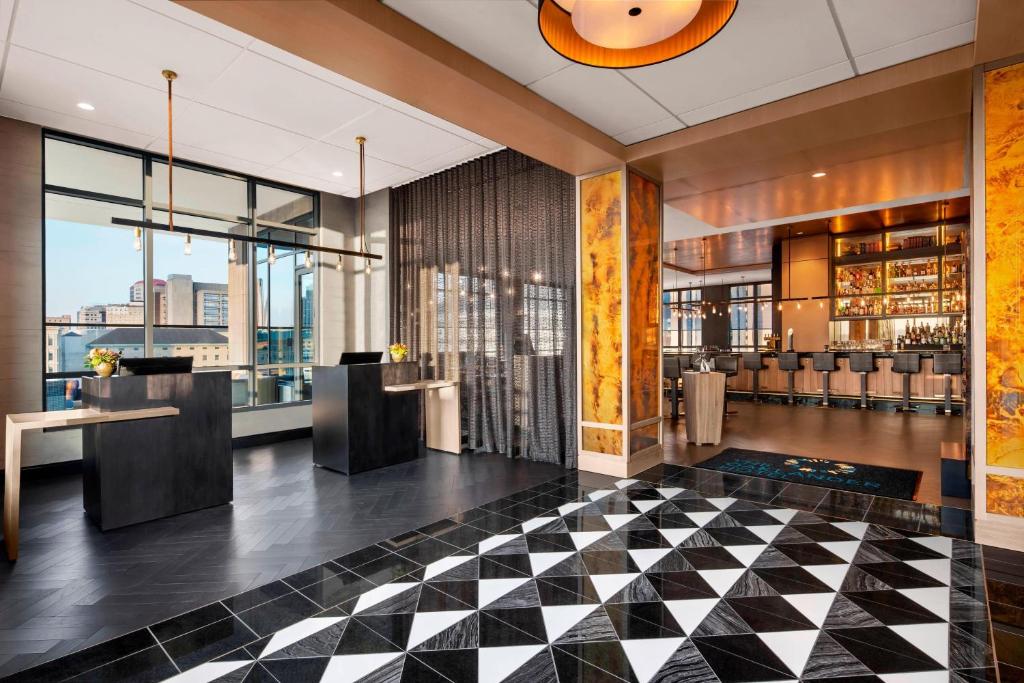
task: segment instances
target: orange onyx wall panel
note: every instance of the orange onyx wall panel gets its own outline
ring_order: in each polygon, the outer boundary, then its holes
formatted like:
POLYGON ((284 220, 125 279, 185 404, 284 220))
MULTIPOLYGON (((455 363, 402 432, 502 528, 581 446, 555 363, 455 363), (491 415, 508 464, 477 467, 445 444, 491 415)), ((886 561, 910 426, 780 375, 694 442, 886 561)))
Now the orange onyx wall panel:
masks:
POLYGON ((660 299, 660 274, 661 208, 660 189, 657 184, 634 172, 628 172, 628 226, 629 356, 630 422, 634 423, 658 416, 660 408, 658 392, 661 386, 659 333, 661 312, 660 299))
MULTIPOLYGON (((986 72, 984 86, 985 108, 985 191, 986 311, 986 378, 987 398, 986 415, 987 463, 992 466, 1024 469, 1024 311, 1024 63, 986 72)), ((993 480, 989 477, 989 510, 1020 516, 1023 502, 1015 506, 993 502, 993 480)), ((1000 501, 1004 500, 1008 489, 1005 483, 998 487, 1000 501)), ((1024 488, 1018 484, 1015 489, 1018 495, 1024 494, 1024 488)))
MULTIPOLYGON (((584 422, 621 425, 623 421, 622 384, 623 339, 622 330, 622 171, 614 171, 580 180, 580 327, 581 415, 584 422)), ((623 455, 622 434, 611 430, 583 427, 583 450, 616 455, 623 455)))

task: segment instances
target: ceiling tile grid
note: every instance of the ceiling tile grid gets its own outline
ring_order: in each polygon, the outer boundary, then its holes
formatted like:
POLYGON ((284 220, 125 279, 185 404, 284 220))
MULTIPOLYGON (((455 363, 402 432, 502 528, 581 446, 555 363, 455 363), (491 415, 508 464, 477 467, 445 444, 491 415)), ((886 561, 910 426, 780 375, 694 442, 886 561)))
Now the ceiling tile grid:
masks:
POLYGON ((358 158, 354 136, 367 136, 367 191, 411 180, 498 148, 498 144, 165 0, 47 0, 43 2, 0 1, 0 49, 10 35, 0 76, 0 114, 50 127, 131 146, 166 152, 166 87, 159 71, 170 67, 179 73, 174 92, 176 154, 180 157, 262 177, 351 196, 358 194, 358 158), (77 102, 88 102, 96 108, 88 113, 77 108, 77 102))
POLYGON ((660 64, 618 72, 626 78, 616 82, 613 70, 596 69, 568 62, 548 47, 537 31, 537 4, 528 0, 384 0, 385 4, 621 142, 631 144, 818 88, 864 73, 972 42, 977 0, 740 0, 734 17, 714 39, 690 53, 660 64))

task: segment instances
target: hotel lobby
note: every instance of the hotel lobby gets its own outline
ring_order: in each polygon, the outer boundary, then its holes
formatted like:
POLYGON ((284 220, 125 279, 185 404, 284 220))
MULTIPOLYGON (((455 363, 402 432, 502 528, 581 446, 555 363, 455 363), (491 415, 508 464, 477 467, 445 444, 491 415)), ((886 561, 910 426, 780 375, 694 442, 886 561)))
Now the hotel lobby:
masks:
POLYGON ((789 681, 1024 683, 1024 136, 1024 4, 1016 0, 0 0, 0 312, 3 550, 0 566, 0 681, 734 683, 789 681))

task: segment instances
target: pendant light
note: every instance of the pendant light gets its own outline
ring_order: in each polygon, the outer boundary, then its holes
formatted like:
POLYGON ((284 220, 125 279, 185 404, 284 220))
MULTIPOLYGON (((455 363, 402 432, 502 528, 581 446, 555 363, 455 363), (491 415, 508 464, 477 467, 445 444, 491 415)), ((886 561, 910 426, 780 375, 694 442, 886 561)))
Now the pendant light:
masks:
POLYGON ((339 255, 337 259, 335 267, 336 271, 340 273, 341 272, 343 271, 343 265, 342 256, 339 255))
POLYGON ((228 246, 228 261, 231 263, 237 263, 237 254, 234 239, 230 239, 228 246))
POLYGON ((134 243, 133 241, 134 250, 138 252, 142 250, 142 229, 139 227, 135 227, 134 230, 134 243))
POLYGON ((307 269, 311 269, 313 264, 312 265, 312 261, 311 252, 307 250, 305 253, 304 262, 304 267, 307 269))
MULTIPOLYGON (((355 139, 359 149, 359 191, 358 210, 360 233, 360 250, 365 253, 366 252, 365 229, 365 146, 366 138, 358 135, 355 139)), ((364 272, 367 276, 371 274, 371 267, 370 260, 366 259, 364 268, 364 272)))
POLYGON ((192 244, 191 235, 186 234, 184 242, 184 255, 189 257, 192 253, 192 244))
MULTIPOLYGON (((177 73, 169 69, 165 69, 161 72, 167 83, 168 140, 168 161, 167 165, 168 185, 168 231, 173 233, 174 229, 173 183, 173 83, 177 77, 177 73)), ((186 234, 184 244, 184 256, 190 256, 192 252, 191 235, 186 234)))
POLYGON ((275 245, 270 245, 268 249, 268 256, 267 260, 268 264, 272 266, 276 264, 277 259, 276 256, 275 245))
POLYGON ((738 0, 540 0, 538 8, 538 26, 543 38, 552 49, 570 60, 589 66, 609 68, 626 68, 650 65, 678 57, 700 46, 715 36, 728 23, 735 11, 738 0))

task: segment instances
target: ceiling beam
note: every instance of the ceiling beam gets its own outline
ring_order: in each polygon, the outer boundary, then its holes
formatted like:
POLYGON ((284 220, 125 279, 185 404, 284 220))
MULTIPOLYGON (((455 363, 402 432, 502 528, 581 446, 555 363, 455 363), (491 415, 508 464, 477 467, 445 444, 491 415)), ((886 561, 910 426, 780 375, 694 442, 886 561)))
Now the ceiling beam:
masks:
POLYGON ((982 64, 1024 54, 1024 3, 1019 0, 978 0, 975 28, 974 57, 974 64, 982 64))
POLYGON ((449 43, 380 2, 365 0, 263 0, 259 2, 239 2, 232 0, 175 0, 178 4, 471 131, 577 176, 623 163, 626 155, 625 146, 545 99, 466 52, 449 43))

